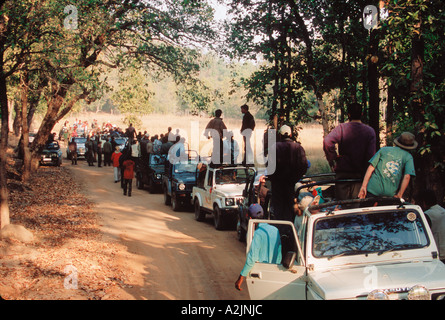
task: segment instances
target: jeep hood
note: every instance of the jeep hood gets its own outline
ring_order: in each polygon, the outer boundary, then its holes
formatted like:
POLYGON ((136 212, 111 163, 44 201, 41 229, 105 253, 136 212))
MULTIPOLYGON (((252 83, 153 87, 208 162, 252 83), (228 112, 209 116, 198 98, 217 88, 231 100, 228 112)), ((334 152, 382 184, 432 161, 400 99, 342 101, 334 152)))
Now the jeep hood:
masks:
POLYGON ((369 265, 364 267, 348 268, 339 270, 323 271, 317 271, 309 274, 308 285, 318 295, 323 299, 328 300, 347 299, 366 298, 369 292, 375 289, 384 289, 395 292, 410 288, 415 285, 423 285, 429 290, 443 287, 443 280, 445 277, 445 265, 438 260, 433 260, 429 261, 423 261, 396 263, 381 265, 369 265))
POLYGON ((190 184, 194 184, 196 181, 195 175, 185 174, 178 174, 174 176, 174 180, 178 181, 180 183, 190 184))
POLYGON ((219 192, 225 196, 226 197, 242 196, 243 192, 245 188, 245 183, 241 184, 226 184, 218 185, 213 189, 218 192, 219 192))

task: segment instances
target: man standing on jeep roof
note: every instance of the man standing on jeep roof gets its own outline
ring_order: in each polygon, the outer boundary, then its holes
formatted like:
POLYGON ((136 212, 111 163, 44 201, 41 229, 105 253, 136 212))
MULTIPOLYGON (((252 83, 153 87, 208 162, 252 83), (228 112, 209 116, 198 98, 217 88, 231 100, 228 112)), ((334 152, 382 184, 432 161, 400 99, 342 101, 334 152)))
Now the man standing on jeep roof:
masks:
POLYGON ((240 131, 243 136, 244 145, 244 149, 243 164, 253 164, 253 153, 251 145, 251 136, 253 131, 255 127, 255 121, 253 115, 249 112, 249 108, 247 104, 245 104, 240 107, 243 115, 242 126, 240 131))
POLYGON ((276 158, 275 171, 269 175, 272 191, 271 202, 274 212, 274 219, 281 220, 293 221, 294 217, 294 211, 295 185, 307 171, 308 164, 304 149, 301 144, 292 140, 292 131, 289 126, 283 125, 278 132, 281 140, 272 146, 275 150, 276 158))
MULTIPOLYGON (((370 126, 366 125, 361 122, 362 112, 361 104, 353 103, 348 106, 348 112, 349 122, 341 124, 332 130, 323 140, 323 148, 327 159, 332 169, 336 174, 336 179, 363 179, 368 166, 368 161, 372 158, 376 151, 376 133, 370 126), (338 145, 338 155, 336 149, 336 145, 338 145)), ((335 187, 336 197, 337 200, 353 199, 357 198, 361 185, 360 181, 355 183, 337 183, 335 187)))
POLYGON ((219 109, 215 111, 215 119, 210 120, 205 129, 204 134, 208 139, 212 138, 213 142, 213 148, 212 152, 211 161, 215 164, 222 164, 223 160, 223 140, 222 142, 224 131, 227 128, 221 117, 223 111, 219 109))

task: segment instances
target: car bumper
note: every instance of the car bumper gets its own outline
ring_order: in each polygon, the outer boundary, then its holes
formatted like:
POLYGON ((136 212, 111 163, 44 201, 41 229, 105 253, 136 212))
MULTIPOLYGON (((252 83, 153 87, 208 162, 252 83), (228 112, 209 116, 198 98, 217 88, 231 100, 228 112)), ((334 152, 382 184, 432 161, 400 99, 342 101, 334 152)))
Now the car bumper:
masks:
POLYGON ((176 199, 182 202, 186 202, 190 203, 192 198, 191 192, 182 192, 180 191, 175 193, 176 199))
POLYGON ((222 214, 228 216, 238 216, 239 214, 239 209, 236 207, 232 208, 222 208, 221 211, 222 214))
POLYGON ((58 165, 59 163, 59 159, 57 158, 52 158, 42 157, 40 160, 40 164, 43 165, 58 165))

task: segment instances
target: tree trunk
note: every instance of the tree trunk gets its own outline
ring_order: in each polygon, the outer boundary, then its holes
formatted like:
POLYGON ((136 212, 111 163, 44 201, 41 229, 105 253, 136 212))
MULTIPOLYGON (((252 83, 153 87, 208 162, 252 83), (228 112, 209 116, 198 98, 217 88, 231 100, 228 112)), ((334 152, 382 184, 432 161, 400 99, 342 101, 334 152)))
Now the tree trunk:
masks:
POLYGON ((302 39, 306 46, 305 55, 308 75, 307 76, 307 80, 313 89, 316 99, 322 123, 324 137, 329 134, 329 123, 324 102, 323 101, 323 94, 320 89, 315 73, 314 56, 313 57, 312 42, 307 27, 302 17, 299 12, 296 2, 296 0, 288 0, 288 2, 293 11, 296 21, 301 32, 302 39))
POLYGON ((386 144, 389 145, 393 140, 393 132, 394 112, 395 112, 394 107, 394 87, 391 83, 390 85, 388 85, 387 93, 387 97, 386 118, 386 144))
POLYGON ((9 123, 9 115, 7 95, 7 91, 6 80, 3 75, 3 66, 0 66, 0 97, 1 119, 1 130, 0 153, 0 229, 11 223, 10 222, 9 207, 8 195, 7 178, 7 151, 8 145, 9 123))
POLYGON ((31 153, 29 147, 29 131, 28 120, 27 116, 28 110, 29 82, 28 71, 22 71, 21 88, 21 108, 22 130, 22 136, 23 158, 23 164, 22 181, 26 183, 29 179, 31 174, 31 153))
POLYGON ((61 86, 53 85, 53 91, 50 99, 48 103, 48 108, 37 133, 31 145, 31 171, 35 170, 38 165, 38 160, 48 138, 56 123, 59 121, 70 112, 76 102, 87 97, 90 92, 86 90, 82 93, 76 96, 66 103, 63 109, 61 108, 64 104, 67 93, 71 87, 72 83, 63 83, 59 85, 61 86))
POLYGON ((375 130, 376 136, 376 150, 380 149, 380 100, 379 93, 380 95, 379 84, 379 77, 377 63, 378 65, 378 39, 377 30, 372 30, 370 34, 370 39, 368 55, 368 81, 369 103, 369 125, 375 130))
POLYGON ((13 132, 16 137, 18 137, 20 136, 20 132, 22 120, 22 115, 20 111, 20 106, 18 102, 14 100, 12 101, 15 114, 15 115, 13 123, 13 132))

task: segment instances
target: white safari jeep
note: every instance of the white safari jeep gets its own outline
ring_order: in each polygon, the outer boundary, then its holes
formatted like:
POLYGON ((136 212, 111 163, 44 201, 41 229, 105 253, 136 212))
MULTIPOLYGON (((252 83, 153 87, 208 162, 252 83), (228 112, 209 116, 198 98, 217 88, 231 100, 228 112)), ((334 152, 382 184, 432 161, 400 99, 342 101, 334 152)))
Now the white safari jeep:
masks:
POLYGON ((445 299, 445 266, 438 258, 438 250, 427 221, 423 212, 419 206, 406 204, 399 200, 397 205, 391 198, 392 204, 384 203, 383 199, 369 203, 359 199, 345 201, 339 201, 310 207, 305 210, 303 216, 297 218, 295 223, 275 220, 250 220, 247 235, 247 253, 254 235, 255 223, 269 223, 279 228, 282 240, 283 260, 281 264, 256 263, 246 280, 251 299, 288 299, 311 300, 352 299, 394 300, 415 299, 426 299, 441 300, 445 299))
POLYGON ((243 191, 249 176, 255 175, 255 169, 251 167, 239 165, 216 165, 208 164, 201 168, 197 178, 197 185, 193 187, 192 196, 192 203, 194 207, 195 217, 196 221, 203 221, 208 213, 213 214, 214 218, 215 228, 219 230, 236 226, 239 209, 239 205, 243 200, 243 191))

